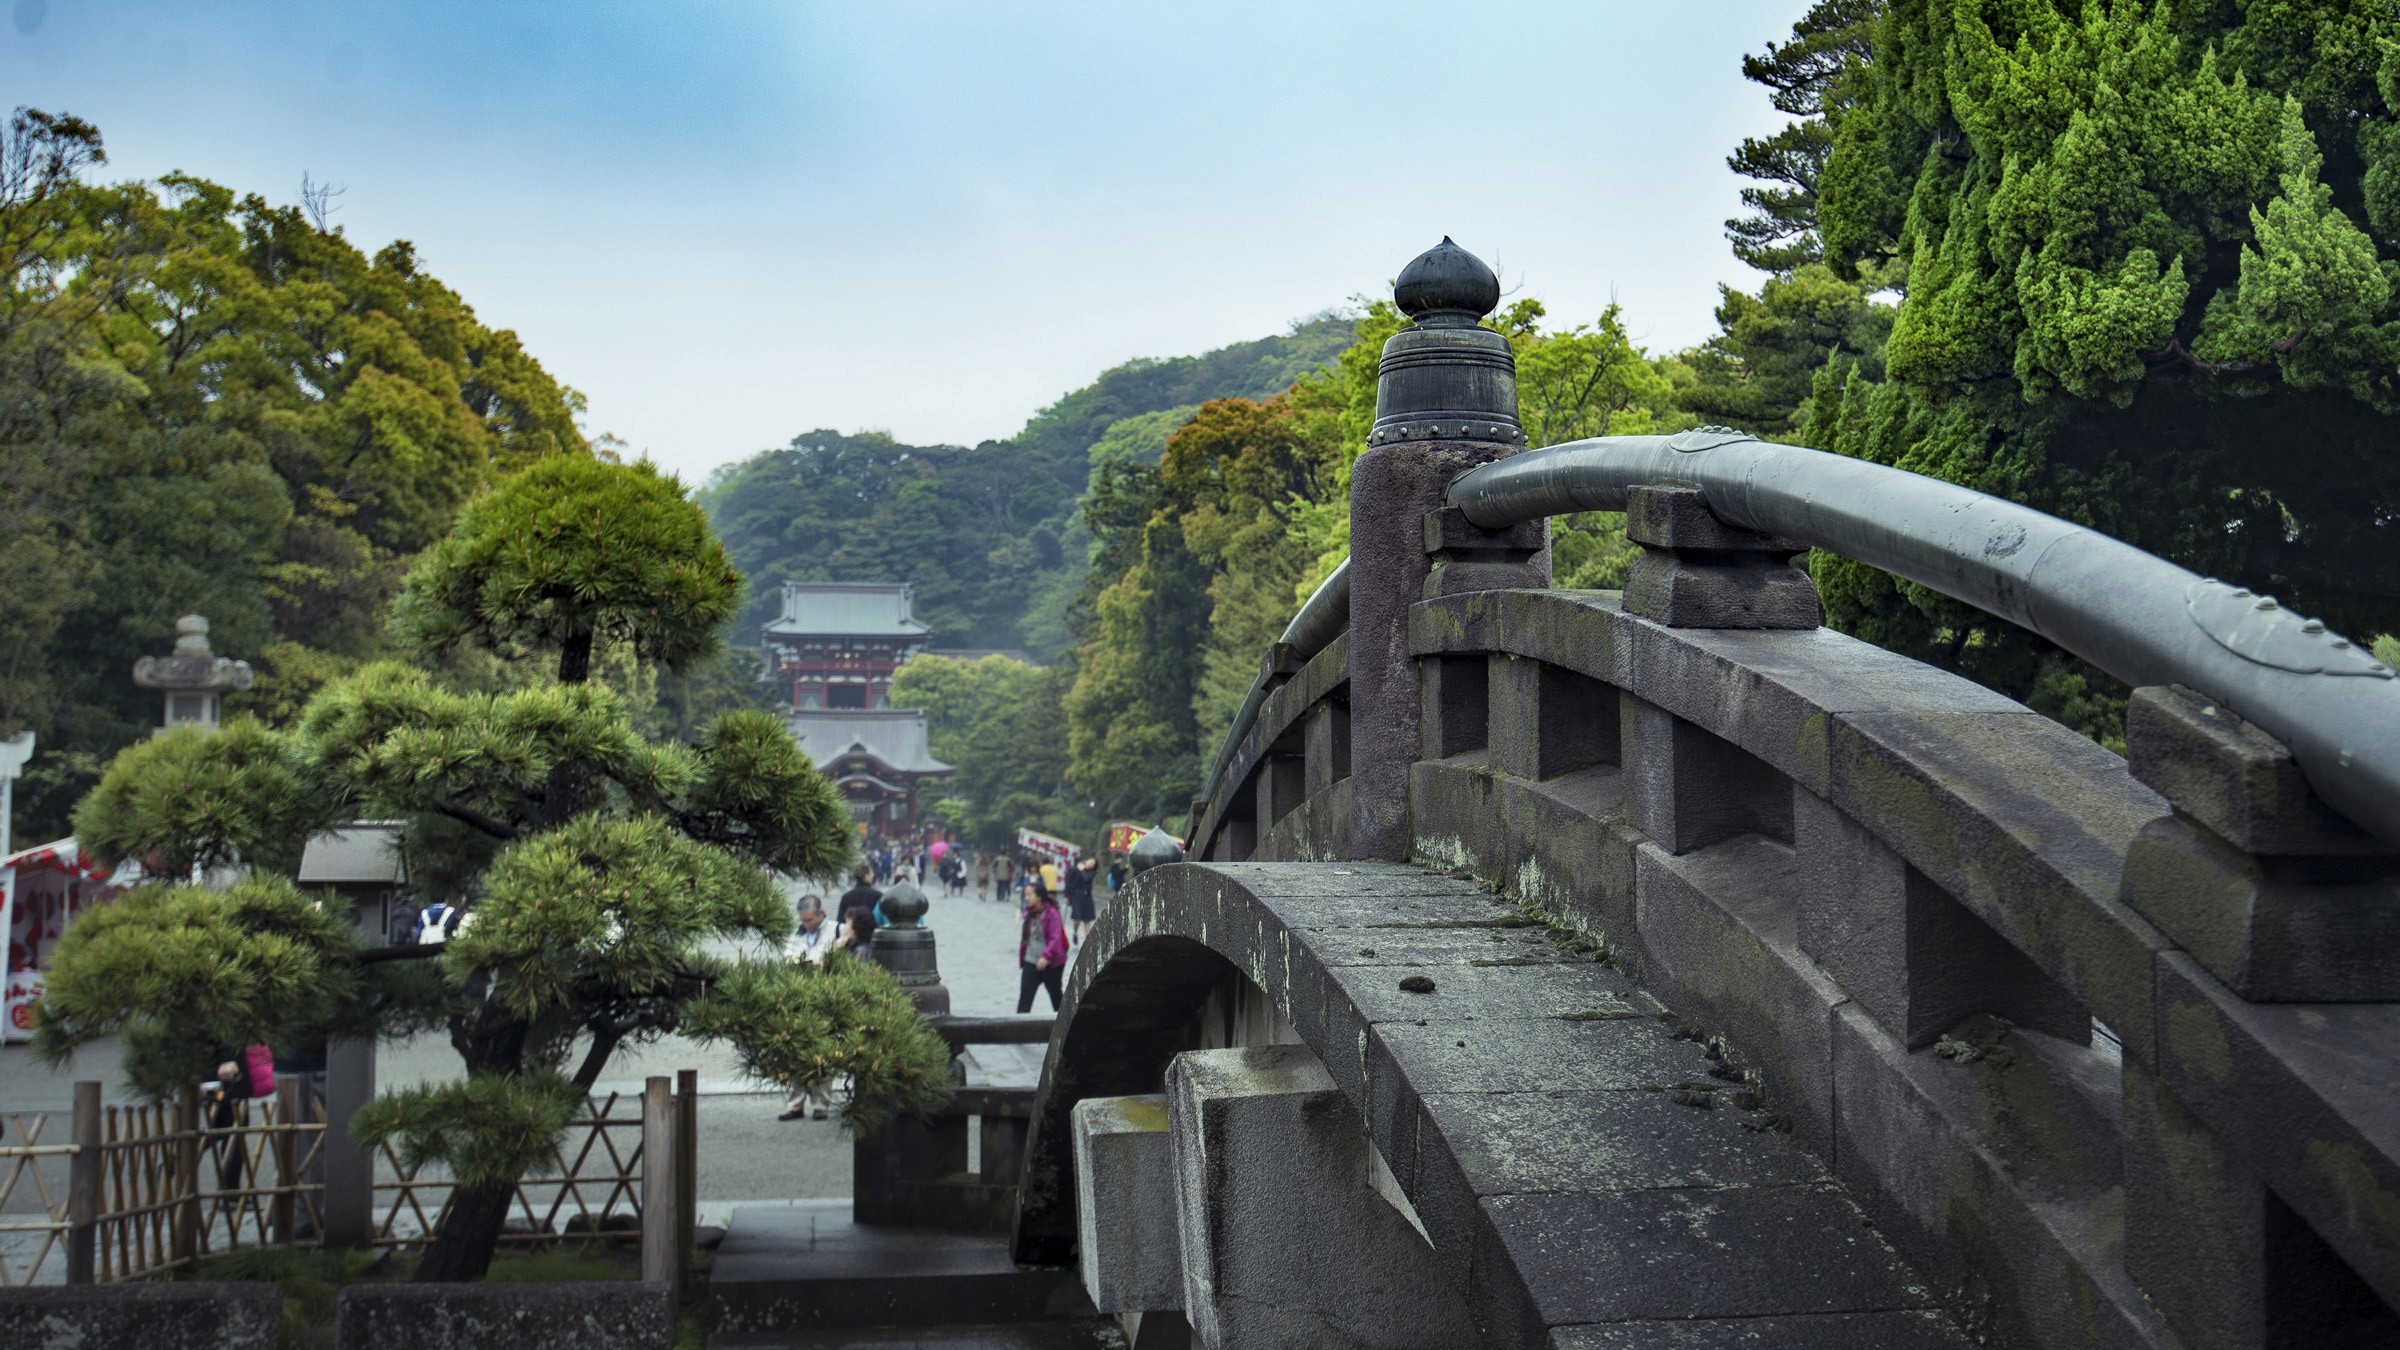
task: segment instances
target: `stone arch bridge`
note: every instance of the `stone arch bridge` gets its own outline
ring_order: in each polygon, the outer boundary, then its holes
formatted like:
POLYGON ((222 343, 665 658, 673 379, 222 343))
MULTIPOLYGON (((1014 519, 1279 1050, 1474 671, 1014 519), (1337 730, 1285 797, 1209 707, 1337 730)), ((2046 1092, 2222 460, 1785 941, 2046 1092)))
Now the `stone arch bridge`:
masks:
POLYGON ((1013 1239, 1020 1262, 1079 1265, 1087 1291, 1142 1346, 1776 1346, 2304 1347, 2400 1345, 2400 691, 2386 668, 2318 623, 2051 517, 1909 474, 1712 430, 1523 451, 1506 343, 1475 324, 1498 298, 1489 270, 1447 241, 1403 272, 1397 299, 1416 322, 1384 351, 1378 423, 1353 476, 1352 555, 1274 646, 1193 814, 1184 862, 1147 869, 1101 922, 1072 973, 1031 1125, 1013 1239), (2133 685, 2124 758, 1989 690, 1827 630, 1799 554, 1839 551, 2027 626, 2133 685), (1551 587, 1545 519, 1583 509, 1622 510, 1642 554, 1621 594, 1551 587))

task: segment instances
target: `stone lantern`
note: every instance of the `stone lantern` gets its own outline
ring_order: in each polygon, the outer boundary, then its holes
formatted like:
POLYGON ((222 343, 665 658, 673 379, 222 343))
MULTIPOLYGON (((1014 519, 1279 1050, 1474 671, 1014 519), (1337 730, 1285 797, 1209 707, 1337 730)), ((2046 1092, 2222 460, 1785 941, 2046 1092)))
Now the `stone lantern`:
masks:
POLYGON ((938 972, 934 932, 920 923, 931 902, 913 882, 904 880, 884 891, 881 906, 887 922, 876 931, 870 950, 873 961, 887 968, 925 1016, 947 1015, 951 1000, 938 972))
POLYGON ((132 676, 137 686, 164 692, 162 724, 153 734, 161 734, 187 724, 211 731, 219 725, 222 697, 226 692, 250 688, 254 673, 247 662, 214 656, 208 640, 209 622, 199 614, 188 614, 176 622, 177 637, 172 654, 162 657, 142 657, 136 662, 132 676))

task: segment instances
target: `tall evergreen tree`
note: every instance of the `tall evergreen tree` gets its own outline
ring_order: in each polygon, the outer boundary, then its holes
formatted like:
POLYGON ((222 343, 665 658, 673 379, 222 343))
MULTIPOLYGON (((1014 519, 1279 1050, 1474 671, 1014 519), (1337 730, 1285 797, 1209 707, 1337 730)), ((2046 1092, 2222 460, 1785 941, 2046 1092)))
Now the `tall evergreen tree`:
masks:
POLYGON ((1725 222, 1736 256, 1761 271, 1786 272, 1823 256, 1817 229, 1819 182, 1833 142, 1829 114, 1845 103, 1847 76, 1870 57, 1876 24, 1884 8, 1884 0, 1818 0, 1794 26, 1791 39, 1743 60, 1744 77, 1768 88, 1775 109, 1796 119, 1771 136, 1745 139, 1728 159, 1729 167, 1758 185, 1741 188, 1741 199, 1751 213, 1725 222))
MULTIPOLYGON (((2089 4, 2059 0, 1913 0, 1876 22, 1871 57, 1844 75, 1816 205, 1827 260, 1846 276, 1896 275, 1905 285, 1879 382, 1863 369, 1823 371, 1801 420, 1811 443, 2002 494, 2091 525, 2201 571, 2274 593, 2362 637, 2400 625, 2400 459, 2391 452, 2400 398, 2400 12, 2389 6, 2247 0, 2089 4)), ((1952 665, 2108 739, 2117 700, 2105 682, 2038 641, 1954 603, 1839 559, 1819 561, 1829 619, 1880 643, 1952 665)))

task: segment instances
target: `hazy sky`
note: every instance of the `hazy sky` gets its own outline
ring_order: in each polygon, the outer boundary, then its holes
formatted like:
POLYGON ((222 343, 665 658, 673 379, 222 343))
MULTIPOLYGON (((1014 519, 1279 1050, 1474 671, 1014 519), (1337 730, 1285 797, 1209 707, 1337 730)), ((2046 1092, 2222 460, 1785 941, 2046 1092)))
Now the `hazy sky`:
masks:
POLYGON ((590 400, 588 429, 618 435, 689 477, 817 427, 882 428, 907 441, 973 441, 1012 434, 1032 411, 1124 358, 1188 353, 1264 334, 1386 284, 1408 258, 1450 233, 1562 320, 1586 321, 1616 297, 1640 341, 1667 350, 1706 336, 1719 281, 1753 284, 1720 234, 1739 185, 1722 161, 1739 138, 1780 124, 1738 59, 1787 31, 1807 0, 1340 3, 1316 0, 1065 3, 729 0, 382 3, 363 0, 0 0, 3 101, 84 115, 103 129, 117 178, 183 170, 290 202, 304 173, 348 186, 335 219, 362 248, 410 238, 427 266, 590 400))

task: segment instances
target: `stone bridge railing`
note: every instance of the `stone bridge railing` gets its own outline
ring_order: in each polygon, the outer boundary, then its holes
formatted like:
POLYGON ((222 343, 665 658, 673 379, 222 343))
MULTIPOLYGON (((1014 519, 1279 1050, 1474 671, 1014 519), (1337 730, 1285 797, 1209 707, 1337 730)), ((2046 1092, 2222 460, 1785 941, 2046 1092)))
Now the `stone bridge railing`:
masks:
MULTIPOLYGON (((1410 265, 1398 297, 1418 323, 1389 348, 1374 445, 1353 470, 1352 559, 1278 642, 1194 812, 1187 852, 1211 862, 1406 860, 1482 881, 1532 919, 1589 945, 1669 1012, 1719 1043, 1769 1118, 1792 1129, 1965 1328, 2014 1345, 2248 1347, 2400 1344, 2400 775, 2400 684, 2322 626, 2050 518, 1894 471, 1710 431, 1520 454, 1504 345, 1471 325, 1497 292, 1475 260, 1447 246, 1410 265), (1811 580, 1791 560, 1811 546, 1835 548, 2029 626, 2134 684, 2124 758, 1985 688, 1822 628, 1811 580), (1622 593, 1551 590, 1544 515, 1619 508, 1643 553, 1622 593)), ((1403 1205, 1428 1206, 1415 1158, 1397 1159, 1377 1103, 1412 1090, 1406 1062, 1384 1056, 1397 1088, 1344 1068, 1384 1045, 1384 1028, 1334 1019, 1255 949, 1260 921, 1161 917, 1193 883, 1144 875, 1077 968, 1033 1132, 1019 1252, 1058 1260, 1073 1167, 1061 1135, 1075 1099, 1161 1091, 1173 1051, 1302 1041, 1352 1098, 1403 1205), (1139 1053, 1076 1026, 1094 998, 1139 1008, 1139 1053)), ((1418 1225, 1452 1277, 1510 1283, 1520 1312, 1474 1314, 1485 1344, 1642 1344, 1564 1336, 1533 1267, 1471 1256, 1426 1215, 1418 1225)), ((1588 1122, 1562 1103, 1548 1127, 1570 1138, 1588 1122)))

